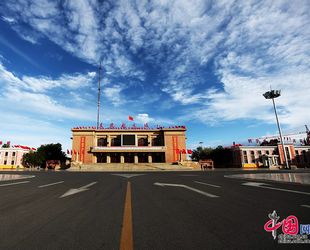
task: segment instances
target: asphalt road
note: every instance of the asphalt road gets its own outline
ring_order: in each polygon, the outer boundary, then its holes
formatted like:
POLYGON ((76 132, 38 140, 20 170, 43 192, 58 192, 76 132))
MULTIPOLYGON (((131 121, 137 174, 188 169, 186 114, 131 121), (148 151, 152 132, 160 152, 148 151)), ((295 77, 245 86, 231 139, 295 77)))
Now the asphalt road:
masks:
MULTIPOLYGON (((296 245, 280 244, 272 237, 271 232, 264 231, 264 224, 269 220, 268 214, 275 210, 280 217, 280 221, 291 215, 295 215, 301 224, 310 224, 310 186, 256 181, 267 185, 262 186, 247 186, 242 184, 250 181, 228 178, 223 175, 239 173, 235 172, 221 171, 217 172, 188 172, 128 173, 120 173, 19 172, 20 175, 34 175, 35 177, 27 179, 0 181, 0 249, 75 249, 120 249, 121 239, 130 246, 130 240, 123 235, 132 235, 132 244, 134 249, 259 249, 296 248, 296 245), (264 188, 266 187, 278 188, 278 190, 264 188), (130 181, 131 191, 127 190, 130 181)), ((309 248, 309 244, 299 244, 299 248, 309 248)))

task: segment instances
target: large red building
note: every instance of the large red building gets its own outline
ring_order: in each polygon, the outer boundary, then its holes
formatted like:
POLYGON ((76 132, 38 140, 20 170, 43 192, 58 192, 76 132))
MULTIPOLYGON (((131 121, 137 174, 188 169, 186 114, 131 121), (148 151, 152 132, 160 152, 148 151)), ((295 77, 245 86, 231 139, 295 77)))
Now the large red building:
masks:
POLYGON ((133 127, 127 127, 123 126, 119 128, 112 127, 106 128, 102 127, 98 129, 94 127, 77 127, 72 129, 72 160, 86 164, 103 163, 162 163, 164 162, 171 163, 186 159, 186 138, 185 134, 186 130, 186 126, 177 126, 165 128, 163 127, 149 128, 147 125, 141 128, 133 127))

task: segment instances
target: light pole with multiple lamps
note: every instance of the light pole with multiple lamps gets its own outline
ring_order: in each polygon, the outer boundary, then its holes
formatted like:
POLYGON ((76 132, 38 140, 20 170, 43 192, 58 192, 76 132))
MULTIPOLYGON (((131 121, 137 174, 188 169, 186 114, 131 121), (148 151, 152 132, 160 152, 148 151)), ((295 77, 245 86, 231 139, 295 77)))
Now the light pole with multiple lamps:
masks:
POLYGON ((272 99, 274 110, 276 118, 278 128, 280 137, 280 140, 282 147, 285 163, 285 167, 286 169, 290 169, 287 158, 286 150, 285 149, 282 135, 281 128, 279 122, 278 116, 277 114, 276 107, 274 99, 280 96, 281 95, 281 91, 279 90, 271 90, 262 95, 267 99, 272 99))

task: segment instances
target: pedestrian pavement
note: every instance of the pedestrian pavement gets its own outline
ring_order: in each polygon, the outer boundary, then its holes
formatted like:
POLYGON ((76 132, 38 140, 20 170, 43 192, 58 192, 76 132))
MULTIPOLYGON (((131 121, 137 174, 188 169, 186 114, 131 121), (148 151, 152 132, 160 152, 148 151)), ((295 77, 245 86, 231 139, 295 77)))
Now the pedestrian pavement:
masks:
POLYGON ((232 178, 263 181, 274 182, 289 183, 293 184, 310 185, 310 173, 287 173, 283 172, 281 173, 259 173, 241 174, 227 175, 224 177, 232 178))
POLYGON ((179 165, 175 165, 162 163, 163 164, 156 163, 136 164, 132 164, 122 163, 124 164, 116 163, 103 163, 101 164, 91 164, 87 165, 85 164, 68 168, 66 171, 71 172, 116 172, 147 171, 190 171, 197 170, 196 168, 179 165))

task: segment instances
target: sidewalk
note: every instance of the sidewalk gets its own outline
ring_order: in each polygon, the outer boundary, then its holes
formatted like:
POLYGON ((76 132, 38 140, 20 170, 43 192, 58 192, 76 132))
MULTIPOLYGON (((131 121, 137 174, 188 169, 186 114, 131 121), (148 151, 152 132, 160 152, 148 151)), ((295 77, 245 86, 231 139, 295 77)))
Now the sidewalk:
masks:
POLYGON ((147 163, 143 164, 130 164, 122 163, 124 164, 116 163, 111 163, 109 164, 105 163, 101 163, 103 164, 98 164, 82 165, 79 167, 77 166, 71 167, 65 170, 65 171, 72 172, 128 172, 135 171, 133 172, 146 171, 196 171, 199 169, 195 169, 191 167, 188 167, 180 165, 174 165, 162 163, 155 163, 151 164, 147 163))
POLYGON ((307 172, 293 172, 295 173, 289 172, 283 172, 263 173, 257 173, 243 174, 239 174, 225 175, 225 177, 230 178, 242 179, 246 180, 255 181, 278 182, 283 183, 297 184, 306 185, 310 185, 310 175, 309 171, 307 172))

